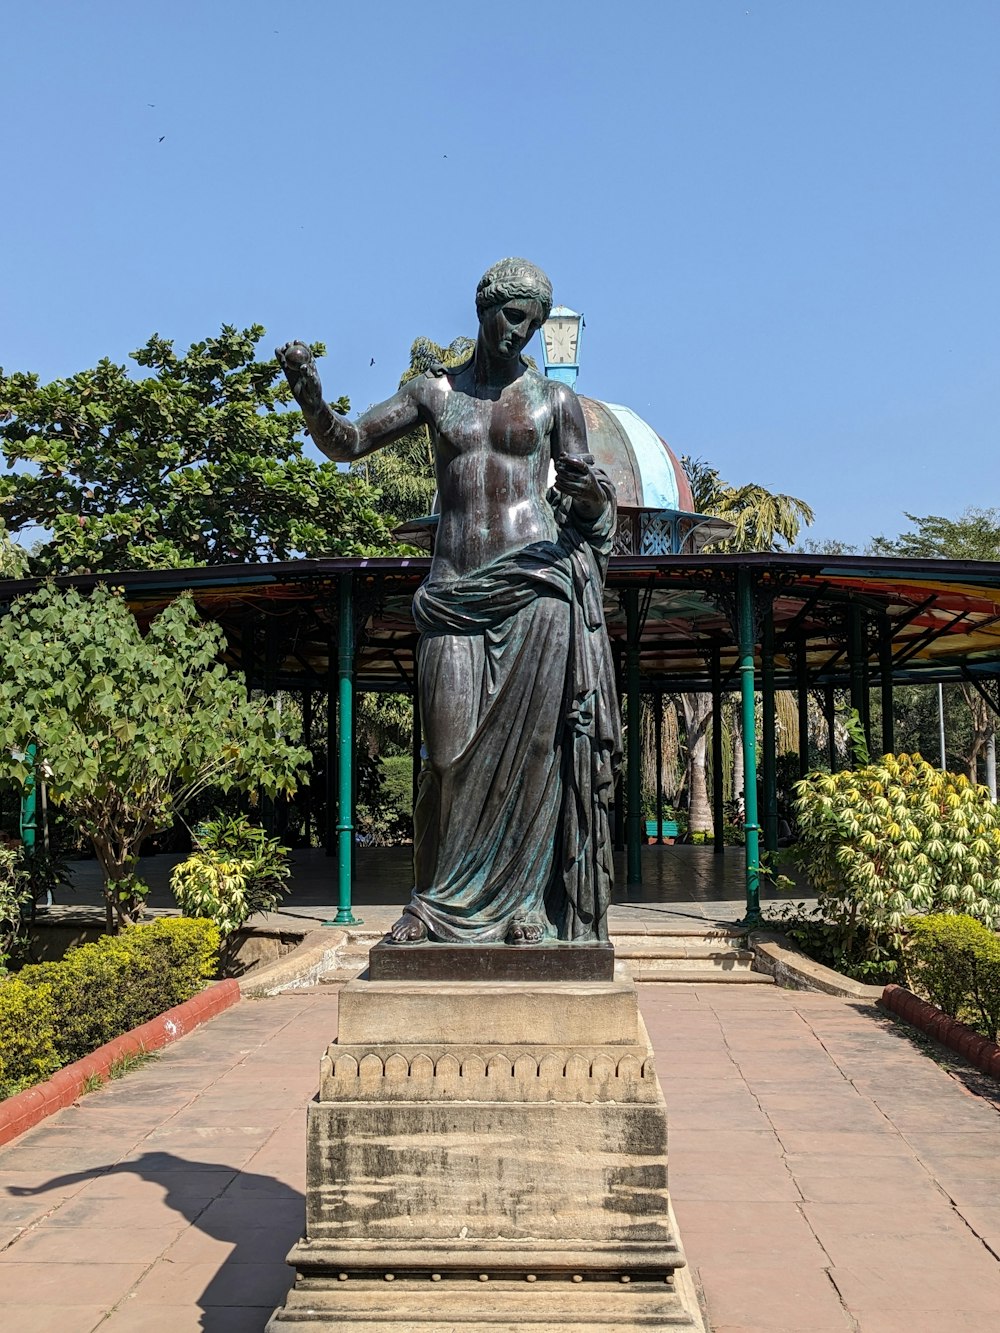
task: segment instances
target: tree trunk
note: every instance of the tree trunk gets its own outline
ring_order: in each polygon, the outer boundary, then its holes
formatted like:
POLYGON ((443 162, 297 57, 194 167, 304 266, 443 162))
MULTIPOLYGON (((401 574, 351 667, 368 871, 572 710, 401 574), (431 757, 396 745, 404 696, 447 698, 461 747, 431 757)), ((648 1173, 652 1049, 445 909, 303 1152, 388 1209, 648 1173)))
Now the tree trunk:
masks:
POLYGON ((968 682, 962 682, 961 687, 963 697, 969 710, 972 727, 972 733, 969 750, 965 757, 969 779, 975 784, 978 780, 978 762, 980 754, 986 752, 993 729, 993 720, 988 706, 982 697, 968 682))
POLYGON ((143 838, 123 845, 115 845, 112 839, 98 834, 90 834, 90 840, 103 875, 107 934, 118 934, 123 927, 134 923, 143 901, 135 895, 123 900, 119 898, 116 886, 134 874, 138 858, 138 849, 143 838))
POLYGON ((684 715, 687 743, 687 757, 689 804, 689 833, 708 833, 713 829, 712 813, 708 797, 706 769, 707 765, 707 733, 712 714, 711 696, 704 694, 686 694, 680 696, 684 715))
POLYGON ((732 798, 740 819, 744 818, 745 805, 744 800, 744 758, 742 740, 742 727, 738 709, 734 708, 731 713, 731 727, 733 762, 732 798))

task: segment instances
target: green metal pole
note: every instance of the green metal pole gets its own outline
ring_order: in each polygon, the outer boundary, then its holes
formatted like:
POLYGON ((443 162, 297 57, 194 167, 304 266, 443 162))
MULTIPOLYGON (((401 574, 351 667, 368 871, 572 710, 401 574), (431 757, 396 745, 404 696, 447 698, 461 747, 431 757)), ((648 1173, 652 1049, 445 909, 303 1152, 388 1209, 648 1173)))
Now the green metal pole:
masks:
POLYGON ((719 855, 725 852, 724 826, 723 751, 723 722, 720 649, 717 645, 712 648, 711 668, 712 676, 712 781, 714 854, 719 855))
POLYGON ((22 844, 28 857, 32 854, 36 845, 37 829, 37 802, 36 761, 37 747, 35 742, 31 742, 26 747, 25 758, 29 773, 22 790, 20 818, 20 833, 22 844))
MULTIPOLYGON (((36 767, 37 747, 35 742, 31 742, 26 746, 25 759, 29 772, 22 791, 20 818, 20 835, 26 858, 30 860, 34 853, 37 839, 37 782, 36 767)), ((33 918, 35 907, 33 897, 29 906, 22 904, 20 911, 23 919, 33 918)), ((47 905, 51 905, 51 893, 48 894, 47 905)))
POLYGON ((326 711, 325 808, 324 812, 323 845, 326 856, 333 857, 336 853, 337 833, 336 829, 337 731, 336 686, 336 648, 334 639, 331 634, 327 640, 326 711))
POLYGON ((764 808, 764 843, 766 851, 772 854, 777 851, 777 785, 776 762, 776 720, 773 607, 768 605, 763 619, 762 666, 762 788, 764 808))
POLYGON ((740 924, 756 928, 761 922, 760 898, 759 828, 757 816, 757 774, 755 720, 754 636, 751 581, 748 569, 739 569, 737 573, 737 605, 744 764, 744 820, 746 847, 746 915, 740 924))
POLYGON ((836 720, 836 704, 834 688, 833 684, 827 684, 824 688, 824 711, 828 734, 828 760, 831 773, 836 772, 838 758, 837 753, 835 724, 836 720))
POLYGON ((639 628, 638 589, 627 589, 626 595, 627 639, 626 681, 627 697, 627 750, 628 754, 627 783, 627 884, 637 886, 642 884, 641 853, 641 764, 640 741, 639 628))
POLYGON ((347 571, 339 575, 338 588, 338 816, 337 824, 338 910, 333 924, 362 924, 353 914, 351 898, 352 889, 351 876, 353 840, 353 792, 354 748, 353 706, 354 696, 354 634, 353 575, 347 571))

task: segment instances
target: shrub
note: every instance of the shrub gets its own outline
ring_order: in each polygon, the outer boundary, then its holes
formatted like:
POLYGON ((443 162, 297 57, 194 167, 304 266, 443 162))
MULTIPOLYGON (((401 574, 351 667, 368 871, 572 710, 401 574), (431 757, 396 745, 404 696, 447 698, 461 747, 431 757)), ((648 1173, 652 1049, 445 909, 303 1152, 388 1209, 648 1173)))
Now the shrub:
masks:
POLYGON ((195 833, 199 850, 173 870, 171 877, 171 887, 182 910, 189 916, 211 919, 224 935, 231 933, 257 912, 276 910, 287 889, 288 853, 277 838, 269 838, 264 829, 252 824, 242 815, 221 817, 200 826, 195 833))
POLYGON ((26 940, 23 922, 23 910, 28 908, 32 899, 32 889, 25 869, 22 848, 0 843, 0 976, 6 972, 8 963, 22 954, 26 940))
POLYGON ((902 960, 900 939, 880 937, 863 925, 857 927, 852 943, 853 952, 845 953, 844 932, 839 924, 824 919, 821 907, 808 908, 801 902, 797 904, 785 904, 774 911, 770 903, 766 922, 783 933, 814 960, 842 974, 867 984, 881 985, 899 980, 902 972, 902 960))
POLYGON ((221 859, 217 852, 195 852, 171 871, 171 888, 180 907, 189 917, 210 919, 224 937, 241 926, 251 914, 247 900, 247 875, 248 863, 242 860, 221 859))
POLYGON ((0 983, 0 1004, 26 1006, 33 1014, 23 1025, 30 1035, 18 1043, 4 1035, 0 1021, 0 1052, 8 1084, 30 1083, 75 1060, 196 994, 215 975, 220 933, 212 923, 181 918, 158 920, 71 950, 61 962, 27 965, 12 979, 0 983), (55 1064, 51 1065, 48 1049, 54 1050, 55 1064))
POLYGON ((919 755, 886 755, 876 762, 834 774, 814 772, 796 785, 795 811, 800 837, 796 855, 816 890, 824 915, 841 929, 844 954, 854 954, 858 929, 865 926, 880 948, 898 936, 911 914, 941 911, 964 912, 992 928, 1000 919, 1000 813, 985 788, 973 785, 965 777, 936 770, 919 755))
POLYGON ((50 987, 46 984, 28 985, 17 976, 0 981, 0 1099, 13 1095, 23 1088, 45 1079, 59 1068, 61 1063, 55 1044, 56 1012, 50 987))
POLYGON ((1000 940, 980 922, 965 914, 938 914, 915 920, 912 924, 908 953, 911 975, 916 984, 927 993, 931 1001, 949 1015, 968 1019, 992 1040, 996 1041, 1000 1020, 1000 940))

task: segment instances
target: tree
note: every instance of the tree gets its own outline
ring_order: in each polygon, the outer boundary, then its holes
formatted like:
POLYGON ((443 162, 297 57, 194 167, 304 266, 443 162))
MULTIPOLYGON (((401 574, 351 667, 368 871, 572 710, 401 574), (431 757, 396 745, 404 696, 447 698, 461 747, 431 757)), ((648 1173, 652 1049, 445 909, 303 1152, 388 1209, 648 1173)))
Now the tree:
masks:
MULTIPOLYGON (((719 551, 775 551, 791 546, 796 540, 802 523, 810 524, 815 516, 806 501, 781 493, 773 493, 755 482, 735 487, 722 479, 718 471, 703 461, 685 456, 681 461, 692 488, 695 511, 725 519, 736 528, 728 538, 713 543, 713 549, 719 551)), ((712 710, 710 697, 703 694, 682 694, 681 699, 688 739, 689 828, 693 832, 708 832, 712 826, 707 787, 707 739, 712 710)))
POLYGON ((874 539, 870 546, 870 553, 878 555, 941 559, 995 561, 1000 559, 1000 509, 969 507, 955 520, 933 514, 921 517, 908 513, 904 515, 916 528, 891 539, 881 536, 874 539))
POLYGON ((192 598, 183 595, 158 615, 144 637, 121 595, 101 585, 89 596, 48 585, 18 601, 0 623, 0 773, 24 785, 32 775, 27 747, 33 742, 51 802, 64 808, 91 843, 104 875, 108 930, 135 920, 146 890, 134 875, 140 847, 146 838, 168 826, 205 789, 262 789, 270 795, 293 792, 308 761, 308 753, 282 732, 280 717, 271 706, 249 701, 243 681, 228 674, 219 659, 225 642, 220 627, 201 622, 192 598))
MULTIPOLYGON (((956 520, 936 515, 918 516, 908 513, 904 516, 916 527, 892 539, 881 536, 873 540, 870 549, 873 554, 915 558, 994 561, 1000 560, 1000 508, 968 507, 956 520)), ((995 718, 989 706, 972 684, 962 681, 960 688, 971 720, 971 734, 963 757, 971 780, 977 781, 979 756, 995 754, 995 718)))
POLYGON ((736 529, 729 537, 712 543, 714 550, 753 552, 777 551, 792 546, 803 523, 810 525, 815 514, 805 501, 783 493, 773 493, 755 482, 735 487, 722 479, 718 471, 703 460, 684 456, 681 461, 692 488, 696 512, 728 520, 736 529))
POLYGON ((363 479, 303 456, 300 412, 278 410, 291 396, 275 360, 256 361, 255 350, 265 331, 259 324, 239 332, 227 324, 218 336, 196 343, 181 357, 170 342, 156 334, 130 357, 147 374, 134 379, 125 367, 104 359, 94 368, 42 386, 36 374, 0 372, 0 443, 9 467, 22 466, 0 479, 0 515, 13 535, 40 528, 50 535, 31 552, 33 573, 61 573, 279 560, 304 556, 381 554, 392 547, 391 537, 376 509, 377 498, 363 479))

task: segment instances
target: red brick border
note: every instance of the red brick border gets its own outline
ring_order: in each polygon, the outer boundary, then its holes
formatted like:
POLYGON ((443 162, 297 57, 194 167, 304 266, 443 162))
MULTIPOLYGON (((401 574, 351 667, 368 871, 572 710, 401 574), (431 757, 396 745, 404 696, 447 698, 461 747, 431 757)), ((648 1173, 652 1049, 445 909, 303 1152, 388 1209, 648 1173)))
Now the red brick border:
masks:
POLYGON ((97 1075, 105 1079, 112 1064, 127 1056, 156 1050, 172 1042, 237 1002, 242 995, 236 980, 225 980, 211 985, 189 1000, 168 1010, 137 1028, 100 1047, 89 1055, 61 1069, 49 1079, 0 1102, 0 1145, 5 1144, 53 1113, 70 1105, 78 1099, 88 1078, 97 1075))
POLYGON ((963 1023, 946 1015, 937 1007, 921 999, 906 988, 893 984, 885 985, 879 1004, 905 1021, 954 1051, 983 1072, 1000 1080, 1000 1045, 980 1035, 963 1023))

